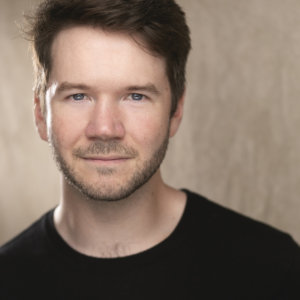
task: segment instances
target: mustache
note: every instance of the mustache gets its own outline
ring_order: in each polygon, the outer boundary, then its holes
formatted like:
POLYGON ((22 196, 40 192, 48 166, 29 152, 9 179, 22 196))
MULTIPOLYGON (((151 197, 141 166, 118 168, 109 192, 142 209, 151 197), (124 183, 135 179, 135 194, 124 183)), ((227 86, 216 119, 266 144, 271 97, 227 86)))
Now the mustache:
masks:
POLYGON ((79 147, 75 149, 74 148, 73 155, 77 156, 82 157, 89 155, 100 155, 98 154, 107 155, 112 153, 115 154, 124 155, 132 157, 137 156, 138 154, 137 150, 129 146, 121 144, 120 142, 116 141, 103 141, 97 140, 89 145, 87 148, 79 147))

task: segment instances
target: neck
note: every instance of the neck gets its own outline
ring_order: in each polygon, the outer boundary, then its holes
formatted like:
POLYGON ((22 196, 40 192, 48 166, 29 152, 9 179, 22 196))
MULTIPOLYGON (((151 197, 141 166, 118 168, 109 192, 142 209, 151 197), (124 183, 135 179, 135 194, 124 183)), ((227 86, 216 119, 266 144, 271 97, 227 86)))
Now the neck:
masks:
POLYGON ((160 173, 158 171, 145 185, 136 191, 128 198, 113 202, 97 201, 86 198, 73 187, 69 185, 66 181, 63 181, 63 197, 61 203, 55 210, 54 219, 57 230, 64 240, 74 249, 86 255, 98 257, 115 257, 131 255, 145 250, 152 247, 162 241, 173 231, 180 219, 185 206, 185 197, 184 193, 171 188, 163 183, 160 173))

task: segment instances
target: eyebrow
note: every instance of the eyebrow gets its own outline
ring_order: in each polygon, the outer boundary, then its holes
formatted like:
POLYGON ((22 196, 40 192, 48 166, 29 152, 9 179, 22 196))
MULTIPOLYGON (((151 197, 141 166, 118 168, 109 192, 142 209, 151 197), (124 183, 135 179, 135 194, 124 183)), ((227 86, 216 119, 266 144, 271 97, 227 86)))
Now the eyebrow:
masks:
MULTIPOLYGON (((83 91, 87 91, 92 89, 91 87, 87 85, 82 83, 77 83, 63 82, 57 87, 56 92, 56 93, 60 93, 74 89, 83 90, 83 91)), ((155 95, 159 95, 160 93, 160 91, 158 90, 154 84, 148 83, 150 84, 142 85, 135 85, 127 87, 126 90, 129 92, 139 91, 140 92, 148 92, 155 95)))
POLYGON ((139 86, 140 85, 135 86, 131 86, 127 88, 127 91, 131 92, 136 91, 147 92, 151 93, 155 95, 159 95, 160 93, 160 91, 156 88, 154 84, 145 84, 147 85, 143 85, 139 86))
POLYGON ((60 93, 66 91, 74 89, 85 90, 89 90, 92 88, 87 85, 81 83, 77 83, 63 82, 57 87, 56 92, 56 93, 60 93))

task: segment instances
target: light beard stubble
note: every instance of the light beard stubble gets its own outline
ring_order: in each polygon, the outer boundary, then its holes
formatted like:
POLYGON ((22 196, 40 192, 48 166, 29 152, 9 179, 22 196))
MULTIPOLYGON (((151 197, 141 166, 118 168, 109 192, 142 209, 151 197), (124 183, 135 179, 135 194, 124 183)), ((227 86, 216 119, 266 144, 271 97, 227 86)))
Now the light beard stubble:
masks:
MULTIPOLYGON (((137 169, 134 174, 130 174, 131 177, 121 186, 115 186, 105 193, 95 185, 86 183, 74 169, 70 166, 69 166, 60 153, 58 144, 52 133, 50 146, 51 146, 54 158, 60 170, 69 184, 76 188, 80 193, 89 199, 96 201, 117 201, 128 197, 148 181, 153 176, 160 166, 165 156, 168 147, 169 137, 169 129, 162 143, 149 160, 144 161, 142 166, 137 169)), ((126 155, 130 157, 134 157, 138 156, 138 152, 133 148, 123 145, 118 140, 106 141, 98 140, 89 145, 87 149, 78 148, 73 151, 73 157, 79 158, 88 155, 97 155, 102 154, 106 155, 111 153, 115 154, 126 155)), ((101 176, 114 176, 115 168, 99 167, 97 171, 99 175, 99 180, 101 180, 101 176)))

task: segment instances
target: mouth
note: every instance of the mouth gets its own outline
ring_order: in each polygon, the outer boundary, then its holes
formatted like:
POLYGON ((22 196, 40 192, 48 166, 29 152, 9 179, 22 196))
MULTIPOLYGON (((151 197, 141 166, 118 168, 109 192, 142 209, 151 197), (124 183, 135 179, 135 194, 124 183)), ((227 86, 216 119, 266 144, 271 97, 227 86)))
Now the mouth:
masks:
POLYGON ((121 156, 90 156, 86 157, 80 157, 87 162, 99 165, 114 165, 123 163, 131 159, 131 157, 121 156))

